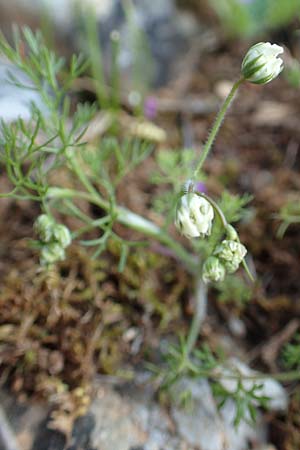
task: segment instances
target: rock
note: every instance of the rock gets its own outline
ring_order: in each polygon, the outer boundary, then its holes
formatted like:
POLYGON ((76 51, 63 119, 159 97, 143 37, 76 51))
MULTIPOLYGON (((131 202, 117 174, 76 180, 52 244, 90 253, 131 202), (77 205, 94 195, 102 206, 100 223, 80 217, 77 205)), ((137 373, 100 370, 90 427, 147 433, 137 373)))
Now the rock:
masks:
POLYGON ((135 450, 139 449, 148 450, 159 450, 163 449, 174 450, 186 450, 184 442, 174 431, 172 422, 167 414, 152 398, 153 393, 140 389, 126 386, 125 390, 126 394, 121 394, 115 391, 109 386, 103 386, 99 389, 97 397, 92 404, 91 412, 94 416, 96 425, 92 433, 92 437, 91 441, 94 447, 98 450, 135 450))
POLYGON ((221 369, 221 374, 224 374, 224 378, 220 378, 220 382, 225 389, 229 392, 233 392, 236 390, 238 381, 234 379, 226 378, 226 376, 230 376, 238 373, 246 377, 255 376, 255 380, 247 379, 242 380, 242 383, 245 389, 249 390, 256 384, 263 385, 259 392, 259 395, 269 397, 268 404, 269 409, 276 411, 285 411, 288 405, 288 397, 283 387, 275 380, 270 377, 268 378, 263 377, 259 379, 259 373, 253 370, 237 358, 230 358, 225 367, 221 369))
POLYGON ((121 79, 123 85, 128 89, 143 90, 150 86, 162 86, 170 79, 174 71, 174 64, 185 56, 199 32, 199 25, 192 14, 178 10, 174 0, 132 0, 132 2, 125 2, 121 0, 46 0, 11 0, 9 5, 5 5, 6 13, 6 18, 11 17, 11 23, 16 21, 16 11, 22 11, 21 19, 25 16, 29 22, 31 16, 36 19, 47 11, 48 16, 52 19, 58 33, 62 39, 70 41, 66 43, 68 48, 82 48, 82 29, 81 18, 77 16, 78 6, 86 12, 89 6, 94 8, 99 28, 99 36, 103 49, 103 59, 109 71, 111 55, 111 33, 117 31, 120 37, 120 49, 118 61, 122 74, 121 79))
POLYGON ((0 59, 0 118, 7 122, 14 121, 19 117, 25 120, 29 119, 31 115, 31 104, 34 103, 38 109, 45 113, 48 112, 39 94, 35 90, 30 89, 32 84, 26 75, 14 66, 0 59), (23 87, 19 87, 13 84, 9 80, 9 73, 11 73, 18 81, 26 86, 29 86, 29 88, 23 87))
POLYGON ((91 406, 91 411, 95 418, 95 427, 92 433, 92 440, 93 444, 97 449, 106 450, 128 450, 132 447, 143 445, 146 441, 146 433, 135 422, 131 416, 131 408, 129 403, 123 400, 119 395, 108 388, 99 389, 97 397, 91 406))
MULTIPOLYGON (((43 405, 35 403, 30 405, 26 403, 17 402, 15 398, 12 395, 5 391, 0 391, 0 401, 1 405, 5 411, 10 424, 15 433, 18 444, 22 450, 32 450, 32 446, 41 424, 45 419, 48 413, 48 408, 43 405)), ((38 449, 42 450, 42 448, 38 449)))
POLYGON ((191 445, 199 447, 203 450, 222 450, 225 444, 224 427, 218 413, 211 391, 209 384, 206 380, 192 381, 186 379, 177 384, 175 388, 179 393, 185 390, 189 390, 193 399, 192 410, 190 411, 173 406, 171 412, 174 420, 182 437, 191 445))
POLYGON ((191 410, 188 410, 174 406, 171 409, 172 415, 181 436, 191 445, 202 450, 246 450, 250 441, 254 440, 262 444, 265 442, 265 430, 263 425, 259 425, 251 426, 243 421, 238 428, 234 427, 233 422, 235 415, 235 405, 233 401, 227 401, 219 413, 216 405, 208 381, 203 379, 197 380, 190 380, 186 379, 175 385, 175 390, 179 393, 185 390, 189 390, 192 397, 192 405, 191 410))

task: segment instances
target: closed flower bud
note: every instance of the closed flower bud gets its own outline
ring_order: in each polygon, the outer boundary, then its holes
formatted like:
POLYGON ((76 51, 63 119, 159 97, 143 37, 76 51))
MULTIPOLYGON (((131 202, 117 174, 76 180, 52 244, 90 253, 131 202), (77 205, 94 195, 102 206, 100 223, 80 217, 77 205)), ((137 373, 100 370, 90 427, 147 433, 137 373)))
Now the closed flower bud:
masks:
POLYGON ((188 238, 203 237, 211 233, 212 222, 214 217, 214 211, 210 203, 204 198, 193 192, 188 192, 181 197, 178 203, 176 213, 175 224, 182 234, 188 238))
POLYGON ((238 268, 240 264, 246 255, 247 251, 244 245, 236 241, 228 240, 223 240, 221 244, 218 246, 214 252, 214 256, 215 254, 223 262, 226 269, 229 273, 234 273, 238 268))
POLYGON ((251 47, 246 54, 241 67, 242 74, 245 79, 256 84, 265 84, 277 77, 283 68, 283 60, 277 56, 284 52, 283 48, 275 44, 261 42, 251 47))
POLYGON ((41 265, 50 265, 63 260, 65 259, 65 252, 61 245, 57 243, 54 242, 49 244, 42 247, 40 259, 41 265))
POLYGON ((225 268, 221 261, 216 257, 214 256, 210 256, 205 262, 203 268, 202 276, 203 280, 205 283, 212 282, 218 282, 223 281, 225 276, 226 272, 225 268))
POLYGON ((51 241, 53 237, 53 229, 55 225, 55 223, 54 219, 50 216, 46 214, 41 214, 36 220, 34 224, 34 226, 35 230, 38 235, 40 240, 47 243, 51 241))
POLYGON ((69 246, 71 242, 72 238, 71 239, 71 234, 68 228, 64 225, 60 224, 56 224, 53 230, 53 239, 59 243, 61 247, 65 248, 69 246))

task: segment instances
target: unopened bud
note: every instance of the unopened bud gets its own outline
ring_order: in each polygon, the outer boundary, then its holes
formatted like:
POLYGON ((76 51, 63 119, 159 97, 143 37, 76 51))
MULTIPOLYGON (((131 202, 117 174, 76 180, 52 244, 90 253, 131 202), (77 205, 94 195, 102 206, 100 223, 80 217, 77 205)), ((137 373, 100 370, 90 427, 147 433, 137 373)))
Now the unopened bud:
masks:
POLYGON ((64 248, 68 247, 70 245, 72 238, 71 239, 71 234, 69 230, 65 225, 61 224, 56 224, 53 231, 53 237, 55 241, 56 241, 64 248))
POLYGON ((34 224, 34 226, 35 230, 38 235, 40 240, 47 243, 51 241, 53 236, 53 229, 55 225, 55 223, 54 219, 50 216, 46 214, 41 214, 36 220, 34 224))
POLYGON ((223 263, 226 269, 230 273, 234 273, 238 268, 240 264, 246 255, 247 251, 244 245, 239 242, 230 240, 223 240, 221 244, 218 246, 214 252, 214 255, 218 256, 223 263))
POLYGON ((57 243, 53 242, 54 243, 49 243, 49 244, 42 247, 41 252, 40 259, 41 265, 50 265, 63 260, 65 259, 65 252, 61 245, 57 243))
POLYGON ((210 203, 204 198, 193 192, 190 192, 183 195, 179 200, 176 212, 175 224, 182 234, 188 238, 203 237, 210 235, 214 216, 214 210, 210 203))
POLYGON ((214 256, 210 256, 205 262, 203 268, 202 276, 203 280, 205 283, 212 282, 218 282, 223 281, 225 276, 226 272, 225 268, 221 261, 216 257, 214 256))
POLYGON ((251 47, 246 54, 241 67, 242 74, 245 79, 256 84, 266 84, 276 78, 283 69, 283 60, 277 56, 284 52, 283 48, 275 44, 272 44, 268 42, 261 42, 251 47))

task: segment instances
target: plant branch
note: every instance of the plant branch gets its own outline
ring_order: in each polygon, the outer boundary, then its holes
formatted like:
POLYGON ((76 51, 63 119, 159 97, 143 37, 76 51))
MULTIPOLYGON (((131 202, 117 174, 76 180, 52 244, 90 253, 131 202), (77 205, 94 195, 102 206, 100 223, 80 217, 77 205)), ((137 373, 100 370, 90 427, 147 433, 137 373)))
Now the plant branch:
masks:
MULTIPOLYGON (((115 206, 114 210, 115 220, 134 230, 142 233, 149 237, 153 237, 173 251, 184 264, 188 271, 193 274, 197 273, 198 265, 191 254, 167 232, 162 229, 151 221, 121 206, 115 206)), ((91 192, 85 192, 62 188, 57 188, 49 188, 47 196, 49 200, 54 199, 81 198, 98 206, 106 211, 111 211, 111 204, 100 196, 94 188, 88 190, 91 192)))

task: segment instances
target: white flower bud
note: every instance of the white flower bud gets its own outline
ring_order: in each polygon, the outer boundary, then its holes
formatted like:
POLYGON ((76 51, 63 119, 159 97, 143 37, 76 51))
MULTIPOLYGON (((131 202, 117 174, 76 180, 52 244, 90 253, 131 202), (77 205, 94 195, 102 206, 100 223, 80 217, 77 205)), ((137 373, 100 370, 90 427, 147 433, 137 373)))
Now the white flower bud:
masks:
POLYGON ((203 268, 202 276, 203 280, 205 283, 212 282, 216 282, 223 281, 225 276, 226 272, 225 268, 221 261, 216 257, 214 256, 210 256, 205 262, 203 268))
POLYGON ((60 224, 56 224, 53 230, 53 237, 55 241, 56 241, 64 248, 68 247, 70 245, 72 238, 71 239, 71 234, 68 228, 64 225, 60 224))
POLYGON ((55 223, 54 219, 50 216, 46 214, 41 214, 36 220, 34 224, 35 231, 36 231, 41 241, 46 242, 46 243, 51 241, 53 236, 53 229, 55 225, 55 223))
POLYGON ((256 84, 265 84, 271 81, 279 75, 283 68, 283 63, 282 59, 276 57, 284 52, 283 48, 275 44, 272 44, 268 42, 261 42, 251 47, 246 54, 241 67, 242 74, 246 80, 256 84))
POLYGON ((228 240, 223 240, 221 244, 218 246, 214 252, 214 255, 217 255, 224 264, 226 270, 230 273, 234 273, 238 268, 240 264, 246 255, 247 251, 244 245, 236 241, 228 240))
POLYGON ((41 250, 40 261, 41 265, 48 265, 53 264, 56 262, 61 261, 65 259, 65 252, 61 245, 58 243, 53 242, 47 245, 43 246, 41 250))
POLYGON ((203 237, 211 233, 212 222, 214 217, 214 211, 210 203, 204 198, 193 192, 188 192, 181 197, 177 206, 175 224, 182 234, 188 238, 203 237))

